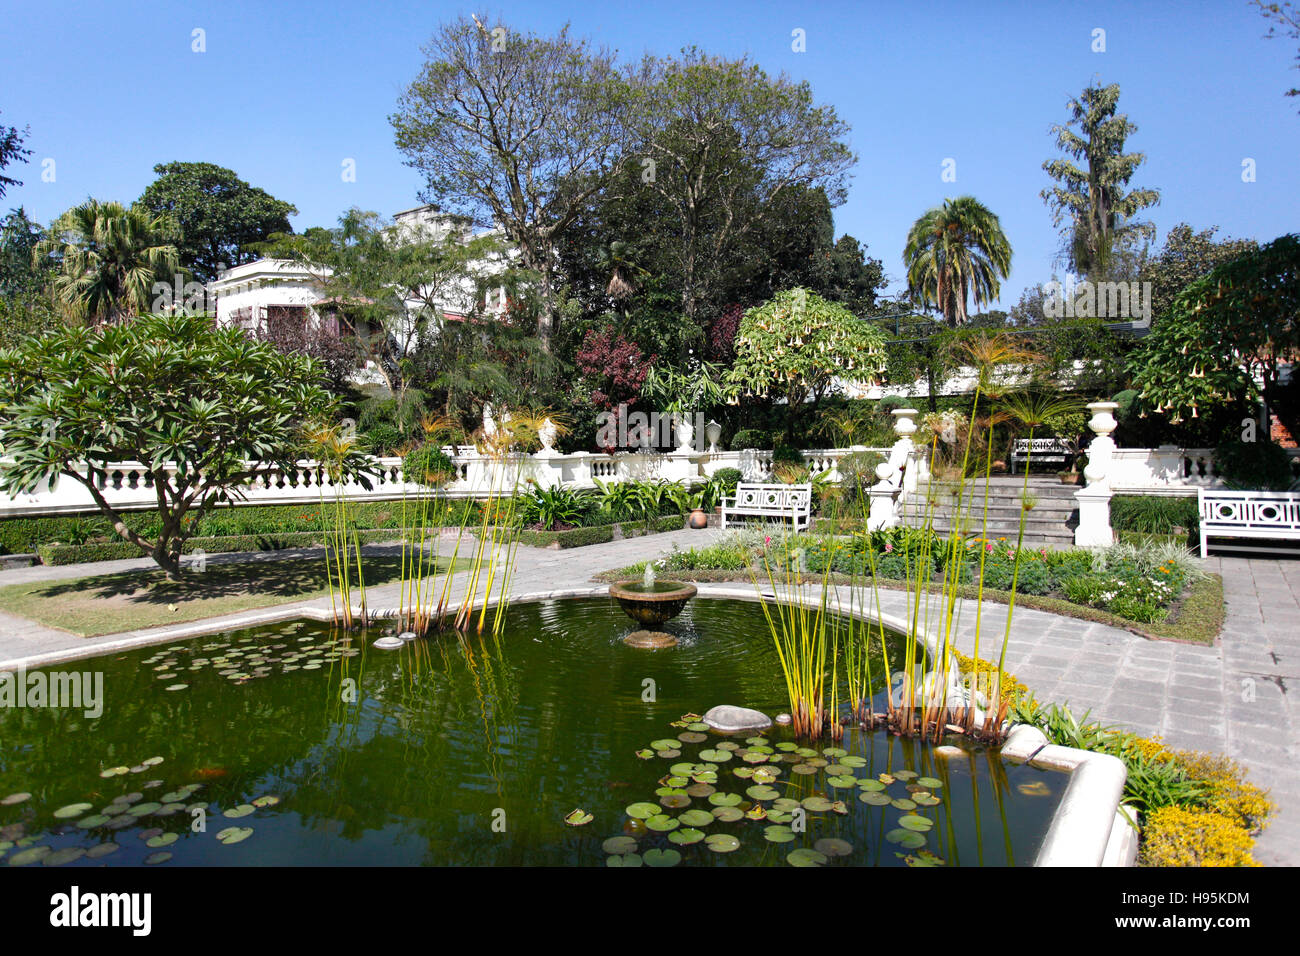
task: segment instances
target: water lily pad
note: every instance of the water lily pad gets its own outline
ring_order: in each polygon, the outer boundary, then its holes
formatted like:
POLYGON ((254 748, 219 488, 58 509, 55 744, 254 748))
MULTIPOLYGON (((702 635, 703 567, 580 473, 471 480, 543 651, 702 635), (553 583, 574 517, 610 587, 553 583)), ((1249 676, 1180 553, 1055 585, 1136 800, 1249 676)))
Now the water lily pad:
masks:
POLYGON ((116 852, 120 849, 119 845, 113 842, 106 842, 90 847, 86 852, 86 857, 90 859, 98 859, 116 852))
POLYGON ((891 799, 886 793, 875 791, 864 791, 859 793, 858 800, 869 805, 880 806, 890 805, 891 799))
POLYGON ((832 807, 832 801, 820 796, 815 795, 803 799, 801 802, 803 807, 810 812, 828 812, 832 807))
POLYGON ((721 741, 716 745, 716 749, 730 751, 735 751, 740 749, 740 745, 733 741, 721 741))
POLYGON ((643 859, 646 866, 658 868, 675 866, 681 861, 682 857, 680 852, 674 849, 652 849, 645 852, 643 859))
POLYGON ((757 764, 766 763, 769 759, 769 755, 767 754, 751 750, 744 753, 742 758, 746 763, 753 764, 757 764))
POLYGON ((916 808, 915 802, 909 799, 903 798, 898 798, 891 801, 892 806, 898 809, 910 811, 916 808))
POLYGON ((743 801, 739 794, 722 792, 716 792, 708 797, 709 803, 716 807, 730 806, 734 807, 743 801))
POLYGON ((281 798, 275 795, 263 795, 251 801, 253 807, 263 808, 276 805, 280 802, 281 798))
POLYGON ((670 749, 656 751, 657 756, 664 759, 672 759, 681 755, 681 750, 674 748, 670 749))
POLYGON ((744 812, 737 807, 733 806, 719 806, 712 809, 712 814, 719 822, 733 822, 738 821, 744 818, 744 812))
POLYGON ((88 810, 92 809, 93 805, 89 803, 74 803, 62 807, 54 811, 54 817, 61 819, 66 819, 82 815, 88 810))
POLYGON ((766 819, 772 823, 787 823, 793 820, 793 814, 789 812, 773 809, 769 809, 766 814, 766 819))
POLYGON ((918 785, 922 786, 931 791, 942 787, 943 783, 940 779, 929 776, 918 777, 916 781, 918 785))
POLYGON ((791 842, 796 838, 796 834, 789 826, 779 825, 770 825, 765 828, 764 833, 764 837, 768 842, 777 843, 786 843, 791 842))
POLYGON ((138 822, 135 817, 125 813, 112 818, 104 825, 104 828, 116 830, 129 826, 134 826, 138 822))
POLYGON ((155 849, 171 845, 176 842, 179 838, 178 834, 169 832, 157 835, 151 838, 146 841, 146 846, 155 849))
POLYGON ((859 756, 846 756, 839 759, 839 763, 850 768, 864 768, 867 764, 867 760, 859 756))
POLYGON ((659 802, 663 807, 673 809, 679 809, 690 805, 691 799, 689 795, 683 790, 663 794, 660 798, 659 802))
POLYGON ((676 829, 680 826, 680 821, 665 814, 657 814, 645 820, 646 826, 650 829, 659 832, 669 832, 676 829))
POLYGON ((223 816, 233 819, 240 818, 254 813, 256 808, 250 804, 241 804, 223 811, 223 816))
POLYGON ((679 741, 674 738, 663 738, 651 742, 650 747, 657 751, 664 751, 673 749, 678 747, 679 741))
POLYGON ((706 782, 697 782, 686 788, 687 794, 695 798, 699 798, 706 797, 715 792, 716 788, 710 783, 706 782))
POLYGON ((812 775, 818 772, 819 768, 811 764, 805 762, 791 766, 791 773, 801 775, 812 775))
POLYGON ((692 828, 683 828, 670 833, 668 839, 672 842, 679 845, 688 845, 700 842, 704 839, 704 833, 698 829, 692 828))
POLYGON ((128 815, 137 818, 152 813, 161 808, 162 804, 158 802, 148 802, 137 804, 124 812, 128 815))
POLYGON ((911 799, 919 806, 934 806, 941 803, 940 799, 925 791, 921 791, 912 795, 911 799))
POLYGON ((702 760, 715 763, 723 763, 731 760, 733 755, 728 750, 714 749, 702 750, 699 755, 702 760))
POLYGON ((711 825, 716 819, 711 812, 700 809, 692 809, 684 811, 678 818, 682 824, 692 828, 696 828, 711 825))
POLYGON ((933 821, 925 817, 913 814, 906 814, 899 821, 899 825, 905 829, 917 832, 928 832, 933 826, 933 821))
POLYGON ((915 771, 907 770, 894 771, 893 775, 897 780, 904 781, 909 781, 915 779, 918 775, 915 771))
POLYGON ((85 855, 85 849, 81 847, 65 847, 54 851, 44 856, 41 861, 43 866, 61 866, 75 861, 85 855))
POLYGON ((804 759, 806 764, 815 768, 822 768, 828 766, 830 762, 823 758, 812 756, 804 759))
POLYGON ((642 749, 635 752, 635 754, 639 759, 646 760, 653 759, 656 755, 655 751, 648 749, 642 749))
MULTIPOLYGON (((143 862, 146 865, 156 865, 164 863, 173 858, 173 853, 166 851, 160 851, 151 854, 146 857, 143 862)), ((235 841, 224 841, 227 842, 237 842, 235 841)))
POLYGON ((153 827, 140 831, 136 835, 137 838, 143 841, 146 841, 163 833, 162 828, 156 827, 153 827))
POLYGON ((603 851, 609 854, 619 855, 623 855, 634 852, 638 845, 636 840, 629 836, 614 836, 603 841, 602 846, 603 851))
POLYGON ((715 833, 706 837, 705 844, 707 848, 715 852, 723 853, 732 852, 740 847, 740 840, 731 834, 715 833))
POLYGON ((763 746, 768 744, 768 739, 761 736, 753 736, 745 740, 745 743, 752 746, 763 746))
POLYGON ((871 778, 858 779, 856 785, 862 790, 867 791, 885 791, 886 785, 878 780, 871 778))
POLYGON ((828 857, 837 857, 846 856, 852 853, 853 848, 850 842, 837 838, 822 838, 815 842, 814 849, 828 857))
POLYGON ((641 802, 630 805, 625 808, 625 812, 631 817, 642 820, 645 820, 661 813, 661 809, 657 804, 645 802, 641 802))
POLYGON ((9 857, 8 866, 22 866, 37 862, 53 852, 51 847, 44 845, 26 848, 9 857))
POLYGON ((717 771, 705 770, 692 775, 691 779, 696 783, 703 784, 712 784, 717 782, 717 771))
POLYGON ((815 867, 824 865, 828 860, 827 855, 812 849, 802 848, 791 852, 787 856, 787 861, 790 865, 800 867, 815 867))
POLYGON ((160 756, 154 756, 141 761, 141 764, 147 767, 156 766, 164 762, 164 758, 160 756))
POLYGON ((705 722, 696 720, 690 722, 685 725, 687 730, 698 732, 705 732, 709 730, 709 725, 705 722))
POLYGON ((705 771, 705 767, 702 764, 683 762, 671 765, 669 773, 675 776, 689 776, 705 771))
POLYGON ((900 828, 889 831, 885 836, 886 840, 909 849, 915 849, 924 846, 927 839, 919 833, 900 828))
POLYGON ((751 779, 754 775, 757 768, 749 766, 739 766, 733 769, 733 774, 737 777, 743 779, 751 779))
POLYGON ((621 855, 612 855, 607 857, 605 862, 607 867, 640 867, 643 865, 641 856, 635 853, 628 853, 621 855))
POLYGON ((778 750, 789 752, 795 751, 798 745, 792 742, 786 741, 782 741, 775 745, 778 750))
POLYGON ((750 786, 746 791, 746 795, 752 799, 761 801, 774 800, 780 797, 780 792, 771 786, 763 785, 750 786))
MULTIPOLYGON (((171 692, 179 691, 187 689, 189 685, 185 683, 178 683, 167 686, 164 690, 171 692)), ((140 772, 133 769, 132 772, 140 772)), ((141 770, 146 769, 142 767, 141 770)))
POLYGON ((818 756, 818 752, 812 748, 803 747, 795 749, 795 753, 806 759, 811 758, 815 758, 818 756))
POLYGON ((216 837, 218 841, 226 845, 232 845, 243 841, 253 834, 253 828, 249 827, 229 827, 217 832, 216 837))
POLYGON ((857 782, 856 778, 850 774, 845 775, 831 776, 827 777, 827 783, 834 788, 842 789, 855 787, 857 782))
POLYGON ((678 740, 684 743, 699 743, 708 739, 706 734, 693 731, 685 731, 677 735, 678 740))
POLYGON ((9 795, 0 800, 0 806, 9 806, 18 804, 26 801, 31 798, 31 794, 27 792, 17 792, 9 795))
POLYGON ((107 823, 112 818, 108 815, 100 813, 86 816, 75 822, 75 826, 82 829, 92 829, 101 827, 107 823))
POLYGON ((830 747, 823 749, 822 754, 827 757, 834 758, 844 757, 847 753, 845 749, 837 747, 830 747))
POLYGON ((851 774, 850 768, 840 763, 833 763, 824 768, 824 772, 831 776, 841 776, 847 774, 851 774))

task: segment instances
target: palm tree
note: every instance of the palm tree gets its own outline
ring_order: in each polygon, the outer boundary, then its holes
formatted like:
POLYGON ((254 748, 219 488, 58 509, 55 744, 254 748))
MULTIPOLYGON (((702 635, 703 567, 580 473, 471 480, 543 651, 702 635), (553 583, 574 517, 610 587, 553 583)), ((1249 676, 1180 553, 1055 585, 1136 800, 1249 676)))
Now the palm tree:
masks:
POLYGON ((1058 148, 1074 159, 1060 158, 1044 162, 1043 169, 1060 184, 1043 190, 1040 195, 1052 210, 1054 226, 1064 227, 1065 257, 1073 271, 1094 281, 1107 279, 1121 262, 1118 257, 1136 241, 1155 237, 1155 225, 1135 219, 1142 210, 1159 204, 1159 190, 1126 187, 1145 157, 1145 153, 1124 153, 1125 140, 1138 129, 1124 114, 1116 114, 1120 88, 1116 83, 1104 87, 1094 84, 1083 89, 1081 96, 1066 103, 1071 116, 1069 124, 1053 126, 1058 148))
POLYGON ((169 281, 180 269, 179 254, 173 242, 179 233, 169 217, 156 216, 141 207, 91 199, 61 215, 50 227, 48 238, 36 245, 34 258, 52 257, 58 265, 53 282, 55 299, 68 317, 91 325, 113 324, 138 313, 150 311, 154 282, 169 281))
POLYGON ((973 298, 976 307, 996 300, 1000 290, 1000 280, 1009 274, 1012 249, 995 214, 972 196, 945 200, 942 206, 930 209, 918 219, 909 232, 903 256, 908 269, 909 292, 925 306, 938 309, 950 325, 957 326, 968 321, 967 302, 973 298))

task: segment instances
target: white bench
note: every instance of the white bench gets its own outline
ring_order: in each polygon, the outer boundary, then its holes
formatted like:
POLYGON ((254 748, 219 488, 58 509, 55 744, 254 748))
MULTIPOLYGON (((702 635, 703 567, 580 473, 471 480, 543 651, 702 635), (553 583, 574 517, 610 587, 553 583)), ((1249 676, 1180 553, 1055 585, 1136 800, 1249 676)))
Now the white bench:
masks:
MULTIPOLYGON (((1200 527, 1200 556, 1206 557, 1208 537, 1219 537, 1300 540, 1300 493, 1260 491, 1225 491, 1200 488, 1197 493, 1200 527)), ((1284 553, 1300 553, 1300 548, 1275 547, 1261 548, 1244 545, 1229 545, 1215 544, 1216 548, 1233 551, 1272 550, 1284 553)))
POLYGON ((1015 463, 1044 461, 1066 462, 1067 456, 1073 454, 1070 448, 1057 438, 1017 439, 1013 445, 1011 459, 1011 473, 1015 474, 1015 463))
POLYGON ((812 491, 812 484, 758 483, 742 483, 737 484, 735 496, 723 500, 721 515, 721 528, 726 529, 729 520, 734 521, 737 517, 785 520, 791 520, 796 531, 807 529, 810 523, 812 491))

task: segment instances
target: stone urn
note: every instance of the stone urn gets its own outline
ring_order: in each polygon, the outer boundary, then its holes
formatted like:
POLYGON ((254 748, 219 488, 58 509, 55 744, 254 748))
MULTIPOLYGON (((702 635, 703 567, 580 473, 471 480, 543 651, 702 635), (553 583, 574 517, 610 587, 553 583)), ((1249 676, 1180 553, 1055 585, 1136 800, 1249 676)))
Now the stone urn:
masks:
POLYGON ((688 415, 675 415, 675 435, 678 443, 677 452, 683 452, 688 453, 693 451, 694 427, 688 415))

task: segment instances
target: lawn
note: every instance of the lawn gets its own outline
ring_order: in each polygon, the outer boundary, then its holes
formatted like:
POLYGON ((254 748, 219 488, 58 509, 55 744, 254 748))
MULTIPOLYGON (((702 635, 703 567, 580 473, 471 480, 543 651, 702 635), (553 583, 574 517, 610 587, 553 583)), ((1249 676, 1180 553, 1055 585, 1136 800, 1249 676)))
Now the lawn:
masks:
MULTIPOLYGON (((95 636, 201 619, 255 608, 328 597, 329 591, 323 559, 318 557, 275 560, 209 563, 203 571, 190 570, 185 581, 170 582, 159 568, 53 581, 18 584, 0 588, 0 609, 81 636, 95 636)), ((398 581, 401 574, 401 556, 395 555, 365 555, 364 564, 365 581, 370 586, 398 581)), ((354 587, 353 603, 360 598, 354 587)), ((439 564, 440 569, 448 566, 446 559, 439 564)))

